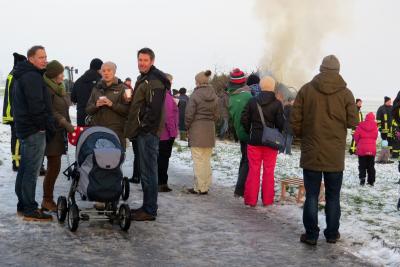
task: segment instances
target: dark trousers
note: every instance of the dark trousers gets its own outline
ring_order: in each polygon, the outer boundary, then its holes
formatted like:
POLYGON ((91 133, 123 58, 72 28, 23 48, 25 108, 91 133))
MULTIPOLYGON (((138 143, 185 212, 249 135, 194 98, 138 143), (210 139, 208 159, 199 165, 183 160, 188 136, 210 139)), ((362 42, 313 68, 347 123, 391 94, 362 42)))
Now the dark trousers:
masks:
POLYGON ((138 148, 136 138, 133 142, 132 140, 132 145, 134 156, 133 169, 133 173, 132 178, 134 178, 140 181, 140 173, 139 168, 140 170, 139 157, 138 148))
POLYGON ((87 115, 85 109, 77 109, 77 124, 78 126, 82 126, 82 127, 86 126, 85 120, 87 115))
POLYGON ((12 123, 10 124, 11 128, 11 147, 12 161, 13 167, 19 167, 20 165, 20 161, 21 157, 20 152, 20 141, 17 139, 15 126, 14 123, 12 123))
POLYGON ((305 191, 306 191, 306 198, 303 210, 303 222, 306 232, 307 237, 310 239, 317 240, 319 235, 318 218, 318 207, 320 188, 322 176, 324 176, 326 206, 325 205, 326 223, 327 227, 324 231, 324 234, 327 239, 335 239, 339 233, 339 222, 341 214, 340 201, 340 193, 343 177, 343 172, 329 172, 313 171, 304 169, 303 171, 305 191))
POLYGON ((242 154, 240 162, 239 169, 238 177, 234 193, 239 196, 244 196, 244 192, 245 186, 246 181, 249 170, 249 167, 247 153, 247 143, 241 141, 240 143, 241 153, 242 154))
POLYGON ((175 138, 170 138, 172 139, 160 141, 159 144, 158 166, 158 185, 166 185, 168 182, 168 174, 169 160, 171 156, 173 146, 175 138))
POLYGON ((375 165, 375 156, 359 156, 358 158, 359 164, 358 169, 359 167, 359 178, 361 182, 365 182, 365 178, 366 178, 368 173, 368 183, 372 185, 374 184, 375 180, 376 173, 374 165, 375 165))

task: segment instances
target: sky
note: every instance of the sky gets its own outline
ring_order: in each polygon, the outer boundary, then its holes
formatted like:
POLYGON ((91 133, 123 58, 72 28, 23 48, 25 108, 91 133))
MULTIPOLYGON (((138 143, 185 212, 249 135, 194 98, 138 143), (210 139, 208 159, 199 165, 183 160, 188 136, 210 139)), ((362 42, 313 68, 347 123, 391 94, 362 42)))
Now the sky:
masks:
MULTIPOLYGON (((194 88, 194 77, 198 72, 208 69, 219 72, 227 72, 236 66, 249 73, 262 64, 261 59, 268 53, 266 44, 274 40, 265 40, 265 23, 261 23, 253 0, 209 0, 195 1, 173 0, 149 0, 145 1, 131 0, 88 0, 84 1, 72 0, 20 0, 16 1, 1 1, 2 25, 0 29, 1 42, 0 49, 0 76, 3 80, 12 67, 12 52, 25 53, 30 46, 39 44, 45 46, 49 60, 56 59, 65 65, 79 68, 79 76, 87 70, 91 59, 97 56, 104 61, 113 61, 118 65, 117 76, 123 79, 127 77, 135 78, 138 74, 136 59, 136 52, 143 47, 151 47, 156 53, 156 67, 174 76, 174 88, 185 87, 189 89, 194 88)), ((354 7, 350 15, 348 29, 344 32, 330 35, 322 44, 320 58, 328 54, 336 54, 341 62, 341 73, 356 97, 367 99, 383 99, 384 94, 394 98, 400 88, 399 70, 400 54, 400 16, 396 13, 400 8, 400 1, 392 0, 354 0, 354 7)), ((317 72, 320 62, 315 62, 315 68, 309 71, 310 80, 317 72)))

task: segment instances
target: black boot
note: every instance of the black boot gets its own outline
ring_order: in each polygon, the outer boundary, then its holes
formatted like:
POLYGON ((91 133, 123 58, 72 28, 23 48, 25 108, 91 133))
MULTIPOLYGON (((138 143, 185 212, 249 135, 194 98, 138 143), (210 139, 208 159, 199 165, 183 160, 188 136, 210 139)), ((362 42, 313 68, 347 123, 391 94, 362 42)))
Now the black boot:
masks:
POLYGON ((360 185, 363 186, 365 185, 365 178, 361 179, 360 180, 360 185))
POLYGON ((397 204, 397 209, 400 210, 400 197, 397 204))

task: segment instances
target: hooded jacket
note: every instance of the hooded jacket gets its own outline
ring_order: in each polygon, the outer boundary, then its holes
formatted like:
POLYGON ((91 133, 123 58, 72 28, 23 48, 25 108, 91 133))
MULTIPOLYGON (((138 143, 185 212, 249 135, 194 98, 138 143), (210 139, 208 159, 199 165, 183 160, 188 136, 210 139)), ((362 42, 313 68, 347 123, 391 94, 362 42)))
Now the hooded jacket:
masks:
POLYGON ((378 135, 378 128, 376 123, 374 113, 368 113, 366 117, 365 121, 359 123, 354 134, 354 139, 356 143, 357 147, 356 152, 358 156, 376 156, 376 142, 378 135))
POLYGON ((283 131, 285 119, 284 119, 282 103, 276 98, 274 92, 265 91, 261 91, 256 97, 251 98, 246 106, 243 111, 241 118, 241 122, 243 126, 245 131, 249 134, 249 139, 248 144, 255 146, 263 146, 262 141, 263 130, 263 126, 261 118, 259 112, 257 104, 259 104, 261 107, 266 125, 271 128, 277 128, 281 132, 283 131))
POLYGON ((54 119, 52 115, 51 106, 51 101, 49 93, 43 78, 44 70, 40 70, 27 61, 25 61, 20 63, 16 66, 14 74, 15 82, 13 102, 14 108, 13 113, 17 137, 23 139, 40 131, 45 131, 49 141, 54 134, 55 128, 54 119))
POLYGON ((93 88, 96 86, 97 82, 101 80, 101 75, 95 70, 89 68, 74 84, 71 94, 71 101, 77 104, 77 123, 80 127, 85 125, 85 119, 87 115, 85 110, 93 88))
POLYGON ((241 122, 242 113, 245 107, 249 101, 252 97, 251 91, 249 86, 245 85, 245 86, 238 88, 232 87, 228 88, 229 98, 229 105, 228 107, 230 116, 233 122, 236 135, 240 141, 244 142, 248 142, 249 137, 248 132, 246 132, 241 122))
POLYGON ((347 128, 351 128, 357 126, 357 109, 354 97, 351 91, 346 87, 346 83, 338 73, 334 72, 322 72, 315 76, 312 81, 304 85, 297 94, 291 115, 291 123, 295 136, 301 137, 301 153, 300 166, 306 170, 333 172, 340 172, 344 170, 344 160, 345 156, 347 128))
POLYGON ((185 125, 188 131, 189 141, 189 145, 192 147, 215 147, 215 122, 219 119, 218 104, 218 98, 213 87, 207 84, 203 84, 195 88, 193 94, 190 96, 185 115, 185 125))

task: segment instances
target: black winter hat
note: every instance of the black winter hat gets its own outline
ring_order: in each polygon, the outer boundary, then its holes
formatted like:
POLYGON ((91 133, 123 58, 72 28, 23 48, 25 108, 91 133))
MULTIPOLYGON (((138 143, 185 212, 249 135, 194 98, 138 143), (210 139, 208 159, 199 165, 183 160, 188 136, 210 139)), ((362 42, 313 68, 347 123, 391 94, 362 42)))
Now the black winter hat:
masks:
POLYGON ((13 53, 14 61, 14 65, 15 67, 17 63, 23 61, 27 60, 27 58, 23 55, 19 54, 15 52, 13 53))
POLYGON ((249 86, 256 84, 259 84, 260 80, 259 76, 253 73, 248 76, 246 84, 249 86))
POLYGON ((92 59, 92 60, 90 64, 90 69, 96 70, 96 71, 101 69, 102 64, 103 66, 103 61, 97 58, 96 58, 92 59))
POLYGON ((384 99, 384 103, 386 103, 391 100, 391 98, 387 96, 385 96, 384 99))

